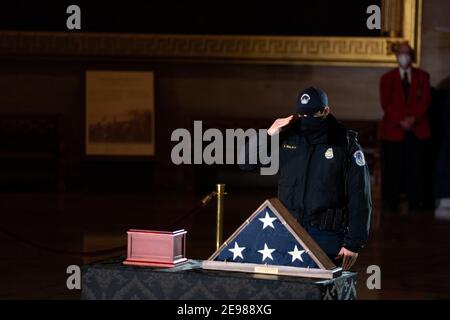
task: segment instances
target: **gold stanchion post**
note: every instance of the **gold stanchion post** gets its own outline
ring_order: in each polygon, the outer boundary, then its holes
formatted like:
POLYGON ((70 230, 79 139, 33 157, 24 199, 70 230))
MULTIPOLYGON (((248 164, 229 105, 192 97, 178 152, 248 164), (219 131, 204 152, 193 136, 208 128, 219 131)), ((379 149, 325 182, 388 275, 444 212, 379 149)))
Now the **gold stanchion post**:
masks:
POLYGON ((223 231, 223 224, 224 206, 224 202, 225 188, 225 184, 216 184, 217 206, 216 227, 216 249, 218 249, 222 243, 223 231))

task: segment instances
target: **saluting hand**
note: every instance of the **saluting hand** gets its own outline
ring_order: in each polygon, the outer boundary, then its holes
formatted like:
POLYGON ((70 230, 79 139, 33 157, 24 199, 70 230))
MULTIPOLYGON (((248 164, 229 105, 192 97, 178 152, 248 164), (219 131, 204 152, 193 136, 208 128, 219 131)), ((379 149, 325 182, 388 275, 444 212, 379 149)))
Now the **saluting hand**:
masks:
POLYGON ((358 253, 354 252, 351 251, 343 247, 342 247, 338 255, 335 259, 339 259, 341 258, 343 259, 342 266, 343 270, 348 270, 353 266, 357 259, 358 255, 358 253))
POLYGON ((287 125, 293 121, 299 118, 299 116, 295 115, 296 116, 292 115, 291 116, 284 118, 280 118, 275 120, 274 122, 268 130, 268 134, 271 136, 279 133, 283 127, 287 125))

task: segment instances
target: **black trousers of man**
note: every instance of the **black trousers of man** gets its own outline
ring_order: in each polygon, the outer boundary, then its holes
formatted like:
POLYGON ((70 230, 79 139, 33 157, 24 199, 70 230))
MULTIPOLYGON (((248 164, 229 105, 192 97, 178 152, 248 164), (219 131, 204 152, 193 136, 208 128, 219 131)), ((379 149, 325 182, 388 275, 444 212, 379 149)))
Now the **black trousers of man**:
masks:
POLYGON ((411 211, 420 209, 423 203, 424 188, 426 173, 426 168, 424 168, 426 147, 426 140, 421 140, 416 138, 413 133, 407 132, 402 142, 383 141, 382 148, 382 193, 383 209, 393 211, 397 211, 401 193, 405 193, 408 204, 411 211))

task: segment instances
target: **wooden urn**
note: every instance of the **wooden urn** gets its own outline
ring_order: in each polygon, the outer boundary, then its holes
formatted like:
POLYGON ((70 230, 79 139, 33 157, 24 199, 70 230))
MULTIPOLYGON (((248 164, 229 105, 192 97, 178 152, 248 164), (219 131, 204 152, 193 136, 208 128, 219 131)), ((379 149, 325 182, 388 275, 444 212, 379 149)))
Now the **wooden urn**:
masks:
POLYGON ((186 244, 186 236, 187 232, 183 229, 172 232, 161 231, 141 230, 132 229, 127 232, 128 238, 127 259, 123 262, 125 265, 144 266, 165 267, 170 268, 184 263, 188 261, 185 256, 186 244))

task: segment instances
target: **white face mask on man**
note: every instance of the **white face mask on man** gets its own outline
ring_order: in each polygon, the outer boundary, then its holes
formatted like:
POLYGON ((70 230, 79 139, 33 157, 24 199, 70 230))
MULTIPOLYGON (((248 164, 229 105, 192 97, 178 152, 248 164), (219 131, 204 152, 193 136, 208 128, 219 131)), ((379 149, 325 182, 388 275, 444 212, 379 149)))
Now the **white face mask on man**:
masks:
POLYGON ((406 53, 402 53, 397 56, 397 60, 399 64, 402 68, 408 68, 411 62, 411 55, 406 53))

